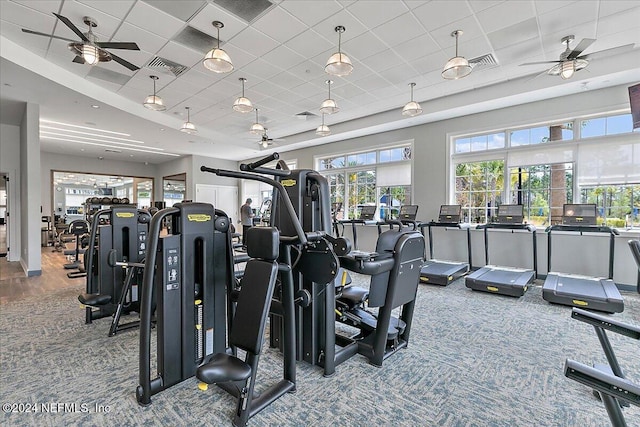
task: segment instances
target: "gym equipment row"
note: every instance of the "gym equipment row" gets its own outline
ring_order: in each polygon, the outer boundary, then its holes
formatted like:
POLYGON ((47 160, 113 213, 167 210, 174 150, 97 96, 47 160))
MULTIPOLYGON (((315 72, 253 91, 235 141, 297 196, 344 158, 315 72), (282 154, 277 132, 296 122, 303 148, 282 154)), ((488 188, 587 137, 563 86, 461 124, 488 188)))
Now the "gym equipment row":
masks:
POLYGON ((594 394, 603 402, 613 427, 626 427, 626 421, 621 408, 630 404, 640 406, 640 385, 632 382, 625 377, 616 357, 606 332, 607 330, 640 341, 640 327, 624 323, 611 318, 583 310, 575 308, 572 311, 572 318, 584 322, 593 326, 607 360, 609 364, 596 364, 592 367, 571 359, 566 360, 563 373, 569 378, 592 388, 594 394))
POLYGON ((123 324, 119 324, 121 315, 139 311, 139 285, 142 279, 141 273, 146 253, 146 246, 148 227, 151 217, 148 211, 138 209, 130 205, 120 205, 98 211, 94 214, 91 224, 91 232, 89 238, 89 247, 85 255, 85 262, 87 270, 86 283, 86 293, 79 295, 78 299, 85 308, 85 321, 88 325, 97 319, 113 316, 109 336, 113 336, 119 331, 138 327, 138 320, 123 324))

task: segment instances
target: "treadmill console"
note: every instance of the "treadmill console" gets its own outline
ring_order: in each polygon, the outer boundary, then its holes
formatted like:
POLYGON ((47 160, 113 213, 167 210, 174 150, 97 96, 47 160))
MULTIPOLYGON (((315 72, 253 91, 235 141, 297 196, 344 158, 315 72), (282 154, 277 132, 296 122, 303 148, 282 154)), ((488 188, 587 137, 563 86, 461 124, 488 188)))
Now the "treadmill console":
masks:
POLYGON ((461 205, 441 205, 439 215, 438 221, 444 223, 459 223, 461 218, 461 205))
POLYGON ((361 207, 359 219, 365 221, 373 221, 376 212, 377 206, 372 206, 366 205, 361 207))
POLYGON ((563 224, 574 225, 596 225, 596 204, 563 204, 563 224))
POLYGON ((524 219, 523 210, 523 205, 509 204, 502 204, 498 208, 497 222, 505 224, 522 224, 524 219))
POLYGON ((399 219, 402 220, 415 221, 416 219, 418 209, 418 205, 402 205, 399 212, 399 219))

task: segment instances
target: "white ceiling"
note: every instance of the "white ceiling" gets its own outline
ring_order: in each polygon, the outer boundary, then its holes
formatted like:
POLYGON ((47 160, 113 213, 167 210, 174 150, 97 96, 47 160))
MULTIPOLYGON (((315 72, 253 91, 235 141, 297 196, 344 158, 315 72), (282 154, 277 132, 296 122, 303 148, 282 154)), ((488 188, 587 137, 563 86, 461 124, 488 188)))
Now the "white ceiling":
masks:
POLYGON ((271 138, 284 138, 269 149, 283 151, 465 114, 476 111, 639 80, 640 65, 640 3, 636 0, 531 1, 449 0, 416 1, 410 0, 339 1, 335 0, 271 0, 271 6, 248 22, 225 8, 226 4, 257 4, 257 0, 191 0, 187 1, 129 0, 0 0, 1 118, 3 123, 19 122, 25 102, 38 102, 42 119, 122 133, 145 149, 133 151, 121 141, 116 152, 105 152, 104 145, 81 144, 41 137, 42 150, 133 161, 163 162, 173 158, 168 154, 195 154, 241 161, 259 155, 258 137, 247 132, 256 115, 235 113, 230 107, 241 91, 240 77, 247 78, 245 94, 260 110, 260 119, 271 138), (76 40, 77 36, 51 13, 60 13, 84 31, 83 16, 91 16, 99 22, 95 32, 101 41, 134 41, 141 51, 111 50, 118 55, 142 68, 134 73, 113 61, 92 67, 71 62, 74 56, 63 40, 23 33, 22 28, 76 40), (545 65, 520 66, 523 62, 556 60, 563 49, 559 39, 572 33, 575 37, 574 47, 582 38, 597 38, 585 54, 634 43, 636 47, 614 56, 597 59, 570 80, 544 75, 532 78, 549 68, 545 65), (235 66, 233 73, 219 75, 206 70, 201 63, 205 48, 196 49, 174 40, 188 26, 215 38, 214 19, 226 24, 220 32, 221 46, 230 56, 235 66), (333 77, 332 95, 342 110, 324 119, 334 133, 321 139, 312 132, 321 122, 319 106, 327 96, 325 62, 337 49, 336 25, 343 25, 342 51, 351 58, 355 70, 347 77, 333 77), (464 30, 458 51, 468 59, 492 53, 499 65, 475 69, 471 75, 458 81, 444 81, 440 74, 445 61, 454 55, 455 40, 449 35, 456 29, 464 30), (168 108, 164 113, 147 110, 140 104, 152 91, 152 74, 159 75, 158 91, 168 108), (156 55, 190 68, 177 78, 165 70, 144 67, 156 55), (414 96, 426 113, 408 120, 399 114, 402 106, 409 100, 409 82, 416 82, 414 96), (185 119, 185 106, 191 107, 191 120, 199 129, 198 135, 186 135, 176 130, 185 119), (302 121, 294 115, 307 111, 318 115, 302 121))

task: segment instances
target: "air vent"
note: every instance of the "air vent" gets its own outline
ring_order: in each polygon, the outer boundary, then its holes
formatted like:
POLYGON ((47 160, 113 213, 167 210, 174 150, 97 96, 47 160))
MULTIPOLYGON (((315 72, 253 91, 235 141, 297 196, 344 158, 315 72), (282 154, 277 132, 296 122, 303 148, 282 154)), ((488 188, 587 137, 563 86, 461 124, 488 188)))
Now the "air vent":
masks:
POLYGON ((144 66, 147 66, 145 67, 158 69, 166 71, 177 77, 184 73, 184 72, 188 70, 188 67, 174 62, 161 57, 156 56, 144 66))
POLYGON ((307 120, 310 118, 317 117, 317 115, 308 111, 306 111, 299 113, 295 114, 295 117, 301 120, 307 120))
POLYGON ((113 153, 122 153, 122 151, 118 150, 110 149, 106 149, 103 151, 113 153))
POLYGON ((468 60, 469 64, 473 67, 474 70, 479 69, 483 69, 492 68, 498 66, 497 59, 490 53, 468 60))
POLYGON ((213 2, 247 22, 248 24, 257 17, 273 6, 274 6, 272 2, 268 0, 213 0, 213 2))
POLYGON ((172 40, 198 52, 205 54, 210 50, 217 45, 217 39, 190 26, 186 26, 182 31, 175 36, 172 40))

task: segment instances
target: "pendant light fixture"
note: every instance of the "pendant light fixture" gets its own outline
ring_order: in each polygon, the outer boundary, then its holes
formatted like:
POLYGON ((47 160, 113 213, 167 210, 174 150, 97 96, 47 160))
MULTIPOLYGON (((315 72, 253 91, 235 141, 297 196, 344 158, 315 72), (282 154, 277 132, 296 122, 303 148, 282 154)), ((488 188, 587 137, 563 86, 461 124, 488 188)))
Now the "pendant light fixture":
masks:
POLYGON ((255 123, 251 126, 250 131, 250 133, 259 135, 264 133, 265 129, 263 125, 259 123, 258 116, 258 110, 259 109, 255 108, 256 119, 255 123))
POLYGON ((452 58, 446 63, 442 72, 442 78, 449 80, 454 80, 462 78, 470 74, 472 69, 468 62, 464 57, 458 56, 458 37, 463 34, 463 30, 457 30, 452 32, 450 36, 455 37, 456 41, 455 57, 452 58))
POLYGON ((322 125, 318 126, 315 132, 317 135, 322 136, 326 136, 331 134, 331 132, 330 128, 326 125, 325 124, 324 119, 325 115, 323 112, 322 117, 322 125))
POLYGON ((336 76, 345 76, 350 74, 353 70, 353 66, 350 60, 346 55, 341 52, 341 34, 346 30, 344 26, 339 25, 335 27, 335 31, 339 33, 339 39, 338 52, 334 53, 328 60, 325 67, 325 70, 328 74, 336 76))
POLYGON ((190 122, 190 107, 184 107, 187 111, 187 120, 185 121, 180 129, 180 131, 190 134, 194 134, 198 132, 194 124, 190 122))
POLYGON ((156 111, 163 111, 167 109, 163 102, 162 98, 156 95, 156 80, 158 80, 157 76, 151 75, 153 76, 149 76, 153 81, 153 95, 148 95, 143 104, 147 108, 156 111))
POLYGON ((325 82, 328 86, 328 98, 323 101, 321 105, 320 110, 323 114, 331 114, 335 113, 339 111, 339 107, 337 105, 336 101, 331 98, 331 94, 330 89, 333 82, 332 80, 327 80, 325 82))
POLYGON ((234 67, 228 54, 224 50, 220 49, 220 29, 224 27, 223 23, 219 21, 213 21, 212 24, 217 30, 217 47, 209 51, 205 56, 202 64, 208 69, 216 73, 226 73, 232 71, 234 67))
POLYGON ((246 78, 238 78, 242 83, 242 95, 235 100, 233 106, 233 110, 237 112, 243 113, 247 113, 253 111, 253 106, 250 100, 244 96, 244 89, 246 78))
POLYGON ((422 110, 419 104, 413 100, 413 88, 415 87, 416 83, 413 82, 408 84, 411 88, 411 100, 404 107, 402 111, 402 115, 413 117, 422 113, 422 110))

